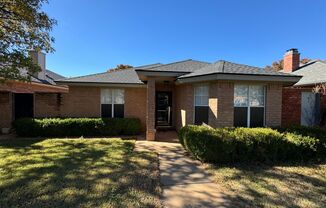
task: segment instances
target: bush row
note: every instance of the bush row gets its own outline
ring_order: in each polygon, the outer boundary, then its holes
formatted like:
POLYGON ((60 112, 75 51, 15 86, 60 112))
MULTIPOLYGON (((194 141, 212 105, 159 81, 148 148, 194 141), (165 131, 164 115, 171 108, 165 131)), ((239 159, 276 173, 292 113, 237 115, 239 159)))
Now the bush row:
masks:
POLYGON ((325 159, 326 155, 326 144, 325 140, 310 136, 303 135, 291 132, 282 132, 268 128, 222 128, 214 129, 203 126, 196 126, 190 125, 182 128, 179 132, 179 138, 180 142, 186 150, 190 152, 193 156, 202 161, 207 162, 232 163, 235 162, 262 162, 269 163, 287 161, 295 161, 311 159, 325 159))
POLYGON ((140 133, 141 127, 140 120, 135 118, 111 118, 107 119, 97 118, 70 118, 62 119, 58 118, 46 119, 40 119, 22 118, 24 119, 19 119, 14 122, 14 127, 18 136, 28 137, 43 136, 54 137, 77 136, 105 136, 128 135, 134 135, 140 133))

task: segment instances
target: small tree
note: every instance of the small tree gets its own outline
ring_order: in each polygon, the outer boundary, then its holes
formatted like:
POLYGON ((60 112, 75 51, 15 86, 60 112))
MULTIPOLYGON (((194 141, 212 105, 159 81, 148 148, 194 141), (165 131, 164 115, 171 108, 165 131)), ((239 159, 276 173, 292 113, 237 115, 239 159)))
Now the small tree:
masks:
POLYGON ((110 71, 123 70, 124 69, 133 68, 133 66, 129 65, 125 64, 127 65, 123 64, 120 64, 118 65, 114 68, 107 70, 110 71))

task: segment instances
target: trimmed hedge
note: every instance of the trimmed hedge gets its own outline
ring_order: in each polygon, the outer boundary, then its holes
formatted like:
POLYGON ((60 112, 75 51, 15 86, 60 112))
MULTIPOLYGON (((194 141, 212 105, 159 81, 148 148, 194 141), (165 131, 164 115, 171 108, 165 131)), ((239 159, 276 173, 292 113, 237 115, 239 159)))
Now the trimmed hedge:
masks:
POLYGON ((58 118, 44 119, 40 119, 22 118, 24 119, 19 119, 14 122, 14 127, 18 136, 29 137, 43 136, 52 137, 80 136, 106 136, 129 135, 135 135, 140 133, 141 127, 140 120, 135 118, 111 118, 107 119, 97 118, 70 118, 62 119, 58 118))
POLYGON ((296 125, 291 125, 293 126, 289 126, 286 128, 279 128, 278 131, 282 132, 282 133, 290 135, 292 134, 297 136, 298 137, 311 137, 316 139, 316 150, 318 154, 321 157, 326 155, 326 129, 317 126, 311 127, 302 126, 296 125))
POLYGON ((311 159, 325 159, 326 155, 326 148, 325 143, 314 137, 287 132, 283 133, 269 128, 220 128, 214 129, 203 126, 196 126, 190 125, 182 128, 179 132, 179 140, 183 147, 188 151, 196 158, 205 162, 231 163, 236 162, 264 162, 269 163, 285 161, 295 161, 311 159))

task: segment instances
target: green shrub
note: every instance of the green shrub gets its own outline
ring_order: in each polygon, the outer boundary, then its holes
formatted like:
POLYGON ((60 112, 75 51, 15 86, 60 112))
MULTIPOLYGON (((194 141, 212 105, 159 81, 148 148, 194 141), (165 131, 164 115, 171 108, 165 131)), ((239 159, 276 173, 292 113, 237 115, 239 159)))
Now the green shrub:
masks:
POLYGON ((193 156, 202 161, 209 162, 227 163, 236 162, 266 162, 266 163, 282 161, 291 161, 311 159, 321 158, 325 158, 326 154, 319 148, 320 142, 318 138, 290 133, 280 133, 279 131, 268 128, 222 128, 214 129, 203 126, 196 126, 190 125, 182 128, 179 132, 179 140, 186 150, 190 152, 193 156))
POLYGON ((14 122, 14 127, 16 131, 17 135, 27 137, 43 136, 54 137, 77 136, 105 136, 128 135, 132 135, 139 134, 141 129, 141 125, 139 119, 133 118, 113 118, 109 119, 93 118, 70 118, 62 119, 58 118, 44 119, 37 119, 26 118, 22 119, 19 119, 14 122))
POLYGON ((285 128, 279 128, 278 130, 283 133, 291 135, 295 135, 295 137, 300 138, 306 137, 306 141, 309 137, 310 139, 311 140, 315 140, 316 152, 320 158, 325 157, 326 153, 326 129, 317 126, 311 127, 301 126, 297 125, 293 125, 285 128))

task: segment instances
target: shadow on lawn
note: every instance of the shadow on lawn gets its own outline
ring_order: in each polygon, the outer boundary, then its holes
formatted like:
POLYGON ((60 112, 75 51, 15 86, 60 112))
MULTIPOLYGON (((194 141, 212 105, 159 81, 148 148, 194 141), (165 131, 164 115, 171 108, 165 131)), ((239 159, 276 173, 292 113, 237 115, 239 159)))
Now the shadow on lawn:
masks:
POLYGON ((147 153, 133 153, 133 143, 129 142, 120 142, 118 145, 113 143, 99 140, 93 143, 87 145, 82 142, 73 142, 57 141, 48 147, 43 147, 37 144, 35 140, 27 140, 16 145, 1 141, 0 147, 12 148, 12 152, 17 155, 17 159, 11 161, 6 163, 5 167, 1 167, 0 172, 6 172, 7 178, 2 177, 0 180, 0 207, 156 207, 160 206, 159 199, 160 192, 158 188, 159 183, 157 167, 157 160, 147 153))
POLYGON ((325 163, 320 164, 316 163, 305 164, 295 163, 289 163, 276 166, 246 164, 238 164, 231 166, 223 166, 215 167, 216 170, 221 169, 223 176, 223 180, 217 180, 233 194, 226 194, 225 198, 230 202, 230 206, 245 207, 326 207, 326 175, 325 177, 326 171, 325 163))
POLYGON ((0 142, 0 149, 1 147, 12 148, 25 148, 30 147, 34 144, 42 141, 45 139, 32 138, 34 139, 18 139, 14 138, 16 139, 1 139, 0 142))

